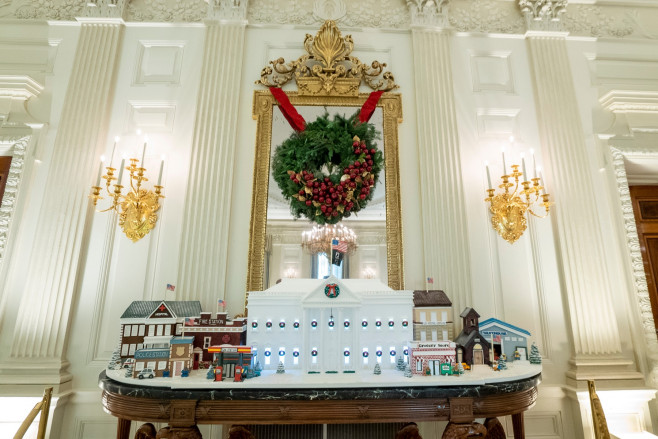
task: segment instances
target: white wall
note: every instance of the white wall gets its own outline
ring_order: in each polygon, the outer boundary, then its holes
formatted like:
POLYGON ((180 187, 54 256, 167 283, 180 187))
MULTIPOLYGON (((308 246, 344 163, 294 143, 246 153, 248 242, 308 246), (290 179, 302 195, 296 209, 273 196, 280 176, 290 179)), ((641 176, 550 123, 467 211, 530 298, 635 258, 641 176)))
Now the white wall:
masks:
MULTIPOLYGON (((130 242, 112 222, 111 214, 94 213, 72 310, 66 354, 74 380, 63 387, 54 416, 54 438, 113 437, 114 419, 103 413, 96 381, 118 339, 118 317, 132 300, 164 298, 166 283, 176 284, 183 223, 183 207, 189 169, 192 132, 197 104, 205 30, 202 24, 144 24, 133 22, 124 27, 105 151, 110 156, 113 136, 121 135, 120 151, 139 151, 142 143, 133 134, 136 123, 151 135, 145 165, 154 180, 161 154, 167 157, 163 181, 165 197, 156 229, 139 243, 130 242)), ((457 33, 452 36, 452 65, 469 241, 473 306, 484 317, 495 317, 529 330, 544 355, 544 373, 537 406, 526 414, 527 437, 574 438, 590 435, 588 414, 580 389, 568 385, 566 376, 573 354, 569 318, 559 273, 561 261, 552 219, 533 219, 526 234, 511 246, 493 232, 486 208, 484 162, 489 160, 494 180, 501 173, 500 146, 513 133, 517 143, 507 152, 508 162, 518 162, 518 153, 533 148, 541 165, 535 98, 526 42, 522 35, 457 33)), ((646 346, 624 237, 621 233, 619 196, 615 185, 608 144, 596 136, 606 131, 614 118, 597 100, 610 89, 657 90, 658 82, 648 72, 658 61, 656 40, 599 40, 592 38, 570 38, 568 48, 591 168, 582 170, 592 178, 602 234, 606 237, 604 261, 621 335, 623 358, 630 358, 643 376, 648 377, 654 367, 646 346), (643 71, 636 70, 638 59, 646 64, 643 71)), ((43 65, 27 65, 13 52, 0 62, 0 72, 31 74, 46 85, 43 93, 29 101, 30 113, 47 125, 30 154, 30 172, 25 175, 11 236, 13 246, 0 265, 0 361, 7 361, 21 296, 24 288, 46 175, 53 161, 51 154, 71 70, 80 26, 72 22, 12 22, 0 24, 0 44, 18 50, 42 48, 43 65)), ((232 193, 224 195, 231 208, 227 278, 217 288, 218 297, 225 296, 229 313, 243 312, 256 122, 251 117, 252 94, 262 66, 281 56, 291 61, 302 54, 304 34, 316 32, 317 26, 251 26, 247 27, 243 59, 224 61, 242 63, 239 110, 232 193)), ((415 60, 409 30, 379 31, 358 28, 349 30, 356 44, 355 55, 366 63, 375 59, 387 63, 401 89, 404 120, 399 131, 405 285, 407 289, 424 288, 425 281, 420 194, 415 89, 424 85, 414 83, 415 60)), ((644 401, 627 415, 650 430, 654 405, 643 383, 615 382, 644 401)), ((0 394, 11 395, 39 393, 31 387, 2 384, 0 394)), ((218 429, 205 428, 204 437, 219 437, 218 429)), ((639 143, 634 136, 625 136, 625 145, 639 143)), ((425 435, 439 427, 425 425, 425 435)), ((658 119, 655 111, 644 116, 658 119)))

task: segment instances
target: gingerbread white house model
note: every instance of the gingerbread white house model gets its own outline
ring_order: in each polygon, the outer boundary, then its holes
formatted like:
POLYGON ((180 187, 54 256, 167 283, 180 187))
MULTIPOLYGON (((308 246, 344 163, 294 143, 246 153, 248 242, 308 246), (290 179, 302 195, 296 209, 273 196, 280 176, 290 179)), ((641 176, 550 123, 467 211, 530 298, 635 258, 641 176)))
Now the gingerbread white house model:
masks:
POLYGON ((248 342, 253 348, 256 359, 264 369, 276 369, 279 363, 283 362, 286 369, 299 369, 305 372, 354 372, 364 369, 371 371, 377 362, 383 368, 394 369, 399 355, 408 361, 409 343, 413 336, 412 323, 413 291, 396 291, 377 280, 371 279, 339 279, 331 277, 326 279, 287 279, 264 291, 250 292, 248 296, 248 342))

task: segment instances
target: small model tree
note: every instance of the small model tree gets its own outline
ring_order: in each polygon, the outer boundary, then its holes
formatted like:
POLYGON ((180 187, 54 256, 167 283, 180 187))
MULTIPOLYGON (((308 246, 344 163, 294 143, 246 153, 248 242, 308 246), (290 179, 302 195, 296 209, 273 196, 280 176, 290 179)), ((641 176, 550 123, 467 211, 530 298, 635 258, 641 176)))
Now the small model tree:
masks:
POLYGON ((531 347, 529 358, 529 362, 532 364, 541 364, 542 360, 541 355, 538 348, 534 342, 533 343, 531 347))
POLYGON ((261 377, 262 368, 260 364, 261 363, 257 361, 255 365, 254 372, 255 376, 259 377, 260 375, 261 377))
POLYGON ((207 375, 206 373, 206 378, 209 379, 213 380, 215 376, 214 369, 213 367, 209 367, 208 370, 207 375))
POLYGON ((404 371, 405 371, 405 364, 404 360, 402 356, 399 356, 397 360, 397 364, 396 366, 397 370, 404 371))
POLYGON ((501 355, 498 361, 498 370, 506 370, 507 368, 505 355, 501 355))
POLYGON ((412 372, 409 364, 407 364, 404 370, 404 376, 407 378, 412 378, 412 372))
POLYGON ((465 371, 462 363, 457 363, 457 370, 460 375, 463 374, 464 374, 465 371))
POLYGON ((255 375, 254 370, 250 367, 249 366, 246 370, 246 374, 245 378, 247 379, 251 379, 255 377, 255 375))
POLYGON ((276 373, 278 374, 282 374, 286 372, 285 371, 284 365, 282 361, 280 361, 277 367, 276 373))
POLYGON ((133 376, 134 365, 131 363, 127 369, 125 375, 126 378, 132 378, 133 376))
POLYGON ((376 363, 374 369, 373 373, 376 375, 380 375, 381 373, 381 367, 379 363, 376 363))
POLYGON ((120 368, 121 360, 119 351, 119 347, 117 345, 117 348, 113 351, 112 356, 108 364, 108 369, 111 370, 117 370, 120 368))

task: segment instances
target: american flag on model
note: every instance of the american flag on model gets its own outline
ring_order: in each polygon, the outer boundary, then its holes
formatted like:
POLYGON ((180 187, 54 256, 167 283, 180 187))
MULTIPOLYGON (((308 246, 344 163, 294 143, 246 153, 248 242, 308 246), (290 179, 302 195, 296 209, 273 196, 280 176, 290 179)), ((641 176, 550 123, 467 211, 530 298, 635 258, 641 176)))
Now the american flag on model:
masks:
POLYGON ((334 250, 343 253, 347 252, 347 243, 336 239, 332 240, 332 250, 334 250))

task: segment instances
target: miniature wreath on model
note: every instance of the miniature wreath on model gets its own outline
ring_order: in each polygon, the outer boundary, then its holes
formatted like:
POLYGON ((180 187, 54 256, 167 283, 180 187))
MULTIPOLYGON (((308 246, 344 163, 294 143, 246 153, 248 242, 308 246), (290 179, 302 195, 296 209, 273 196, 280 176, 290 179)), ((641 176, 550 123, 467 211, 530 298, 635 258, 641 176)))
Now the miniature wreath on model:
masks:
POLYGON ((383 155, 374 141, 380 137, 373 124, 366 122, 360 122, 358 110, 354 115, 347 117, 336 114, 331 118, 328 113, 305 125, 304 131, 296 131, 287 139, 276 147, 272 161, 273 177, 281 190, 284 197, 289 201, 292 215, 296 218, 305 217, 318 224, 335 224, 364 208, 372 198, 379 175, 383 168, 383 155))

